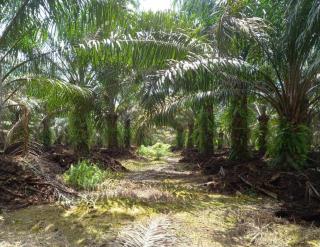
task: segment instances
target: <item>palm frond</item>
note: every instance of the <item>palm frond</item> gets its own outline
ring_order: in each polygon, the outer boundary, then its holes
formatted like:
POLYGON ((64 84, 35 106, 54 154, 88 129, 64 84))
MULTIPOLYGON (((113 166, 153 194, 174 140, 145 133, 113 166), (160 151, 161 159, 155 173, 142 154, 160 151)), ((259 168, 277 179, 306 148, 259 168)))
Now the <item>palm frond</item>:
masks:
POLYGON ((68 103, 73 103, 87 101, 91 99, 92 95, 91 91, 85 88, 65 82, 36 75, 29 75, 12 80, 11 83, 22 83, 27 89, 28 95, 42 99, 45 99, 48 104, 54 104, 55 106, 60 105, 64 105, 68 103))
POLYGON ((250 40, 259 41, 260 43, 264 43, 269 42, 270 38, 267 32, 270 28, 265 22, 262 18, 255 17, 245 18, 247 17, 242 18, 238 18, 233 16, 224 15, 220 21, 218 28, 218 33, 217 37, 220 39, 218 43, 227 42, 235 36, 233 35, 239 34, 246 38, 250 40))
POLYGON ((195 57, 191 57, 187 60, 177 61, 172 61, 168 69, 158 71, 156 75, 149 77, 152 81, 147 84, 152 87, 154 92, 159 89, 168 81, 174 84, 180 82, 187 84, 183 87, 188 89, 188 84, 192 84, 195 81, 199 81, 199 79, 203 79, 206 83, 218 85, 224 83, 232 82, 235 83, 243 81, 253 85, 257 80, 263 76, 259 67, 246 62, 240 59, 233 58, 213 57, 203 57, 199 56, 195 57))
POLYGON ((22 111, 22 115, 19 119, 10 129, 7 134, 5 141, 5 147, 4 145, 5 150, 13 144, 22 143, 23 147, 23 153, 26 154, 27 152, 29 141, 29 128, 30 114, 30 110, 27 103, 22 99, 19 99, 15 102, 9 102, 14 106, 18 106, 22 111))
POLYGON ((127 63, 136 66, 134 67, 149 69, 153 67, 159 68, 164 66, 169 59, 183 59, 190 55, 209 53, 213 52, 212 47, 202 40, 191 37, 184 33, 167 32, 146 32, 142 31, 134 35, 123 35, 120 33, 113 33, 108 39, 96 40, 98 39, 89 40, 84 43, 79 45, 80 48, 85 49, 90 49, 99 54, 104 51, 116 55, 120 54, 125 58, 127 63))
POLYGON ((116 241, 115 246, 120 247, 148 247, 161 246, 165 246, 169 247, 174 245, 176 238, 172 234, 172 224, 168 217, 158 217, 151 220, 149 224, 145 225, 134 225, 131 227, 122 231, 119 235, 116 241))

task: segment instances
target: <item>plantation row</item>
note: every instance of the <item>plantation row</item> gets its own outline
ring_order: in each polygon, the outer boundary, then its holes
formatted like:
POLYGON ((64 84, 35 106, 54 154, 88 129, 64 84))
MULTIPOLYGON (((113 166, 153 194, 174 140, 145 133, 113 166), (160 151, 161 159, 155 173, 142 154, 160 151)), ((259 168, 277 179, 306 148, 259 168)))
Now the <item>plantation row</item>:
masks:
POLYGON ((0 246, 182 246, 320 246, 320 203, 320 0, 75 0, 0 0, 0 246), (143 9, 157 8, 171 1, 171 10, 155 12, 143 9))
POLYGON ((179 147, 196 148, 205 156, 213 154, 215 149, 230 148, 230 160, 245 160, 251 157, 255 150, 269 158, 277 167, 300 169, 306 165, 308 154, 319 145, 318 125, 320 34, 320 9, 318 0, 290 1, 205 1, 188 0, 175 2, 175 8, 181 10, 155 13, 137 11, 138 1, 95 0, 49 1, 14 0, 1 3, 1 34, 0 38, 1 60, 0 68, 1 86, 1 146, 7 153, 20 152, 27 153, 29 149, 38 149, 37 142, 49 149, 54 143, 72 146, 79 156, 85 156, 95 147, 128 148, 132 145, 153 144, 158 140, 154 136, 158 128, 165 127, 176 132, 175 146, 179 147))

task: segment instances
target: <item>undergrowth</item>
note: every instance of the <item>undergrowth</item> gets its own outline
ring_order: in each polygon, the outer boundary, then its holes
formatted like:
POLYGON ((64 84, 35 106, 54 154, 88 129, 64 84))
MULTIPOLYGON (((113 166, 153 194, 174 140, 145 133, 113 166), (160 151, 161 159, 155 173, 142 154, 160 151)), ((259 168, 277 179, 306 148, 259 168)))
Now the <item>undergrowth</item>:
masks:
POLYGON ((105 179, 110 178, 115 178, 120 176, 121 175, 109 170, 105 170, 105 171, 99 168, 98 165, 88 162, 90 161, 84 160, 75 165, 71 165, 70 169, 64 174, 64 179, 66 183, 78 189, 91 190, 93 190, 97 188, 105 179))
POLYGON ((149 146, 147 147, 143 145, 137 150, 138 155, 148 158, 156 160, 160 160, 160 159, 169 155, 170 153, 170 146, 169 144, 157 143, 152 146, 149 146))

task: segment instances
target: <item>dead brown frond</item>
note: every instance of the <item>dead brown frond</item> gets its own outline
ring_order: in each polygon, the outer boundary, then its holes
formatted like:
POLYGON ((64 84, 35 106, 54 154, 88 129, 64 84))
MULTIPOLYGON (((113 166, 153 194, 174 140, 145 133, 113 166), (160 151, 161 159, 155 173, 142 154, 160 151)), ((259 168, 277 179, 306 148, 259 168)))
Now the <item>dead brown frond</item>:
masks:
POLYGON ((120 247, 155 247, 153 246, 162 247, 170 247, 175 245, 176 239, 172 232, 172 225, 170 220, 167 216, 164 216, 151 219, 149 223, 145 225, 134 225, 122 231, 119 235, 115 243, 115 246, 120 247))
POLYGON ((232 239, 236 242, 240 242, 247 245, 252 246, 286 246, 284 242, 280 242, 282 241, 281 237, 277 236, 277 232, 278 226, 287 224, 287 221, 274 217, 272 209, 261 209, 257 210, 253 208, 249 209, 241 209, 234 211, 229 211, 227 217, 234 218, 236 222, 234 226, 230 231, 230 235, 232 239))

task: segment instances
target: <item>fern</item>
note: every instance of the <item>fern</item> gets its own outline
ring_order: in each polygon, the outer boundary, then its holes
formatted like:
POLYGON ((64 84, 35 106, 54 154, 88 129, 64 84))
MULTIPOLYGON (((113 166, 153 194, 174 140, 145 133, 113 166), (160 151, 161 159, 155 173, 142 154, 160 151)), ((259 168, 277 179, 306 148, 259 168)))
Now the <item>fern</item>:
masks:
POLYGON ((175 246, 176 239, 172 233, 172 228, 171 221, 166 217, 158 217, 153 219, 146 225, 135 225, 126 229, 120 233, 115 243, 115 246, 120 247, 166 247, 175 246))

